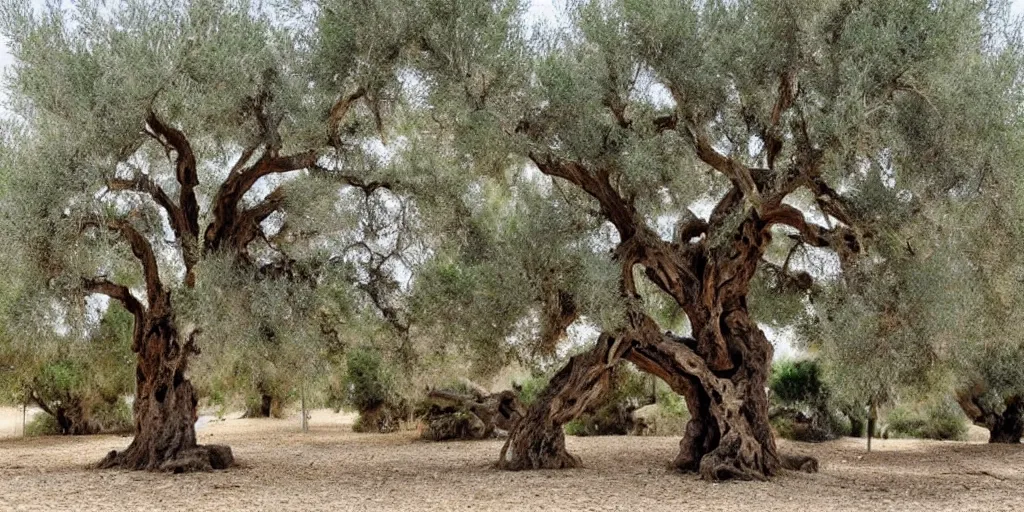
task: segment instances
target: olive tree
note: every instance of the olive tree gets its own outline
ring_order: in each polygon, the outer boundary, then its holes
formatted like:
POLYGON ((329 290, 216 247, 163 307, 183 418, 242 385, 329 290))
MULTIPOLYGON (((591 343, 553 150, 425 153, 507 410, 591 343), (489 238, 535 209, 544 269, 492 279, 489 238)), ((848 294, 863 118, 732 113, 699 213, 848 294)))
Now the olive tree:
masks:
POLYGON ((825 249, 842 270, 872 253, 872 242, 895 235, 900 219, 887 217, 908 203, 928 203, 959 192, 988 174, 1011 177, 1020 161, 1001 149, 1015 143, 1019 68, 1017 38, 1007 27, 1006 5, 963 1, 696 2, 623 0, 572 3, 567 28, 527 35, 514 2, 456 3, 421 40, 429 96, 437 117, 457 127, 452 141, 460 155, 473 155, 476 172, 500 179, 503 171, 527 166, 550 179, 553 186, 585 197, 573 206, 591 214, 613 232, 612 264, 624 314, 617 325, 607 325, 595 348, 568 363, 510 435, 498 465, 510 469, 566 467, 576 462, 565 450, 560 426, 600 397, 600 384, 612 363, 623 358, 660 377, 685 398, 692 416, 674 465, 709 479, 771 477, 783 467, 814 467, 813 461, 780 457, 770 429, 765 388, 773 349, 751 314, 748 298, 752 280, 774 243, 825 249), (664 293, 686 313, 691 329, 688 336, 669 335, 643 307, 645 293, 664 293), (700 201, 712 205, 707 215, 693 213, 700 201), (675 228, 669 237, 656 227, 666 221, 675 228))
POLYGON ((34 283, 38 298, 28 304, 40 316, 58 314, 71 323, 82 317, 82 297, 98 293, 120 303, 135 318, 131 349, 136 355, 135 439, 125 451, 109 453, 100 466, 181 471, 225 467, 233 461, 229 448, 197 446, 194 428, 197 396, 186 372, 206 326, 179 319, 180 305, 202 308, 197 286, 206 259, 228 258, 242 274, 290 266, 292 260, 276 250, 272 236, 295 240, 308 234, 291 228, 303 217, 288 217, 284 211, 322 193, 335 198, 339 189, 352 188, 371 193, 374 155, 366 142, 384 135, 381 120, 399 87, 393 71, 409 32, 397 1, 358 6, 345 2, 283 4, 272 14, 257 2, 196 0, 166 3, 131 1, 116 4, 88 1, 36 10, 20 0, 0 3, 0 24, 14 60, 7 85, 11 108, 20 128, 12 148, 6 236, 20 249, 27 281, 34 283), (314 173, 330 183, 330 187, 302 188, 314 173))

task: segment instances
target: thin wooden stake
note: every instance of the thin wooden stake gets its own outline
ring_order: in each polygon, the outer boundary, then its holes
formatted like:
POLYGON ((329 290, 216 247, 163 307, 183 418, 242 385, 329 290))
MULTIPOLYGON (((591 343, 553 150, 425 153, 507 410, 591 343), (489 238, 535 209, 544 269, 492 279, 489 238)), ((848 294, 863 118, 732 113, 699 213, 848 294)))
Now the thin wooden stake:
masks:
POLYGON ((305 391, 305 383, 303 379, 300 389, 301 405, 301 427, 303 432, 308 432, 307 410, 306 406, 305 391))

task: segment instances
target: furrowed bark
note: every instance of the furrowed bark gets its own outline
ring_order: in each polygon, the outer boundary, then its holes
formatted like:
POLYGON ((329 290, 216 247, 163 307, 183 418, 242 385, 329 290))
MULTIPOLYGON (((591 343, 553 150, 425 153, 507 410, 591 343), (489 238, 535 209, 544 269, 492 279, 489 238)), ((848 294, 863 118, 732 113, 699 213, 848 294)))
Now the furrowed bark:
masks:
MULTIPOLYGON (((818 464, 812 459, 779 455, 768 420, 768 404, 765 390, 773 347, 750 316, 747 304, 748 287, 771 240, 772 224, 794 225, 813 246, 833 246, 845 241, 845 231, 820 229, 807 225, 799 211, 773 201, 763 203, 751 171, 705 147, 698 131, 695 135, 698 153, 702 160, 734 180, 735 186, 717 205, 708 222, 686 222, 682 227, 684 234, 674 243, 666 242, 639 220, 630 202, 621 196, 602 170, 589 170, 581 164, 540 155, 529 155, 542 172, 574 183, 600 202, 604 216, 617 228, 621 241, 613 256, 622 266, 622 293, 626 299, 638 297, 632 267, 641 264, 649 280, 675 299, 690 320, 694 335, 690 345, 667 341, 654 321, 635 311, 625 334, 616 334, 628 339, 638 367, 662 378, 687 399, 692 416, 675 465, 684 471, 697 471, 708 481, 732 478, 762 480, 777 474, 782 467, 814 471, 818 464), (690 238, 724 228, 737 213, 743 219, 725 240, 719 238, 712 247, 707 236, 690 245, 690 238), (744 207, 745 201, 754 201, 754 208, 744 207)), ((532 410, 524 421, 550 425, 551 414, 532 410)), ((540 431, 556 437, 550 429, 540 431)), ((543 438, 539 432, 531 438, 543 438)))
POLYGON ((127 449, 121 452, 111 451, 97 466, 101 468, 113 468, 157 470, 177 472, 222 469, 234 463, 231 451, 227 446, 201 446, 197 444, 195 430, 197 399, 194 389, 186 376, 189 357, 199 352, 194 342, 195 330, 187 339, 181 339, 177 328, 170 292, 163 287, 153 250, 147 239, 125 221, 111 221, 109 228, 122 234, 141 264, 146 284, 148 307, 135 298, 127 287, 99 278, 84 280, 85 291, 104 294, 122 303, 134 318, 132 350, 136 355, 136 394, 133 410, 135 437, 127 449))
POLYGON ((138 470, 154 470, 175 472, 204 471, 227 468, 234 463, 230 447, 219 445, 202 446, 197 444, 194 425, 197 418, 197 398, 194 388, 186 376, 188 357, 199 352, 194 343, 194 333, 186 339, 181 339, 169 307, 169 297, 165 295, 146 314, 141 338, 134 340, 133 349, 137 353, 136 394, 133 410, 135 422, 135 437, 127 449, 120 452, 112 451, 98 464, 98 468, 116 468, 138 470))
POLYGON ((688 424, 674 466, 682 471, 696 471, 706 480, 740 479, 763 480, 778 473, 783 468, 812 471, 817 469, 817 462, 812 458, 779 455, 768 420, 768 402, 764 387, 768 378, 764 358, 771 359, 771 345, 745 312, 732 311, 728 317, 728 338, 743 340, 751 353, 726 376, 712 370, 694 350, 700 346, 698 340, 660 334, 654 321, 647 318, 636 343, 624 356, 642 370, 660 377, 685 398, 692 417, 688 424))
POLYGON ((587 352, 573 357, 551 380, 547 387, 527 410, 526 415, 514 425, 501 451, 497 467, 506 470, 556 469, 578 467, 581 461, 566 450, 563 425, 577 417, 600 400, 609 387, 611 370, 620 360, 626 344, 608 334, 602 334, 594 348, 587 352))

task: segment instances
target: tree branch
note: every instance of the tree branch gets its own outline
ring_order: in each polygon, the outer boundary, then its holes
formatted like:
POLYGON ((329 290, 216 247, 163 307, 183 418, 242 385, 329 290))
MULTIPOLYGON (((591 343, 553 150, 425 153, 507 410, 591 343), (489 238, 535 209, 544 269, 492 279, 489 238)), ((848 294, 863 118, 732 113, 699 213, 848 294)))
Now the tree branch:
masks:
POLYGON ((555 158, 550 155, 541 155, 531 152, 529 157, 543 174, 564 179, 577 186, 596 199, 601 207, 603 215, 616 227, 622 240, 627 240, 637 233, 638 227, 633 206, 614 189, 609 180, 609 174, 605 171, 599 170, 595 173, 588 171, 583 165, 573 161, 555 158))
POLYGON ((135 316, 137 322, 145 313, 145 308, 140 301, 133 296, 127 287, 108 281, 105 277, 83 278, 83 287, 87 292, 105 295, 120 302, 126 309, 135 316))
POLYGON ((185 231, 194 238, 198 236, 198 220, 199 208, 194 189, 199 183, 194 152, 183 132, 162 122, 155 113, 150 112, 146 120, 147 125, 151 128, 158 141, 166 147, 174 148, 177 154, 176 161, 176 178, 180 186, 179 204, 184 220, 185 231))
POLYGON ((748 201, 759 207, 761 200, 761 194, 749 168, 742 164, 717 152, 711 144, 706 133, 696 122, 690 122, 688 127, 689 137, 692 141, 697 155, 699 159, 729 179, 743 194, 748 201))
POLYGON ((170 225, 177 238, 181 240, 183 235, 188 233, 189 226, 183 212, 171 199, 161 187, 152 181, 148 175, 140 174, 133 179, 115 179, 108 182, 108 189, 112 191, 133 191, 147 194, 167 213, 170 225))
POLYGON ((229 238, 231 246, 241 254, 247 253, 246 247, 261 233, 260 224, 270 215, 281 207, 285 199, 285 194, 282 187, 278 187, 269 194, 259 203, 241 212, 235 223, 229 238))
POLYGON ((792 227, 798 231, 801 242, 814 247, 830 247, 840 253, 850 252, 855 253, 860 252, 860 245, 854 232, 849 228, 840 226, 832 229, 827 229, 806 221, 804 213, 796 208, 785 204, 781 204, 764 215, 761 220, 767 225, 780 224, 792 227))
POLYGON ((795 77, 788 71, 781 74, 777 100, 772 111, 768 126, 763 129, 761 135, 765 143, 767 154, 767 162, 768 168, 773 170, 775 161, 783 146, 783 142, 779 132, 779 127, 783 113, 791 107, 796 96, 796 92, 793 81, 795 77))
POLYGON ((337 180, 349 186, 360 189, 366 196, 372 195, 377 189, 393 190, 393 183, 386 181, 380 181, 374 180, 369 182, 357 176, 341 173, 331 170, 319 165, 312 165, 310 170, 325 177, 337 180))
POLYGON ((222 184, 214 198, 212 210, 214 219, 206 229, 204 237, 206 250, 218 250, 240 228, 235 224, 239 219, 239 202, 258 180, 271 174, 283 173, 314 167, 319 155, 315 150, 287 156, 276 156, 266 153, 254 164, 228 177, 222 184))
POLYGON ((348 112, 353 104, 367 93, 366 89, 360 86, 352 93, 339 98, 332 107, 329 113, 328 120, 328 133, 329 139, 332 143, 337 140, 339 133, 341 122, 348 112))
POLYGON ((159 267, 152 247, 148 240, 126 220, 120 219, 105 221, 85 221, 85 227, 91 226, 96 227, 105 226, 108 230, 118 233, 128 242, 133 254, 141 263, 146 285, 147 298, 152 305, 163 293, 162 284, 159 275, 159 267))

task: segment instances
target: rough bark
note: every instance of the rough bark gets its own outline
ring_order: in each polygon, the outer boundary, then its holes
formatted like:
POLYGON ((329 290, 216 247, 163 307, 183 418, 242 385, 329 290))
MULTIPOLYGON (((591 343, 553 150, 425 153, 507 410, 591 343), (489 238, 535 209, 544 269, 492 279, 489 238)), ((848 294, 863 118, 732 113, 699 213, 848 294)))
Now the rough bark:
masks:
POLYGON ((194 425, 197 418, 197 399, 194 388, 186 376, 188 357, 198 352, 194 342, 194 333, 186 339, 180 339, 173 317, 169 312, 169 295, 163 295, 149 311, 144 313, 141 335, 134 340, 132 349, 137 355, 136 382, 136 394, 133 410, 135 425, 135 437, 129 447, 121 452, 111 451, 99 464, 99 468, 114 468, 179 472, 225 469, 234 463, 230 447, 219 445, 202 446, 197 444, 194 425))
POLYGON ((639 367, 660 377, 685 398, 692 417, 686 428, 674 466, 683 471, 698 471, 704 479, 717 480, 732 478, 747 479, 763 479, 777 473, 782 464, 769 423, 767 395, 764 391, 767 379, 766 361, 771 358, 771 347, 767 340, 745 314, 733 313, 728 323, 731 327, 727 334, 741 337, 748 342, 751 353, 726 377, 717 375, 695 351, 701 345, 698 340, 661 335, 651 323, 641 341, 626 356, 639 367))
POLYGON ((401 422, 407 418, 409 409, 403 404, 397 404, 382 403, 365 410, 360 411, 358 420, 353 427, 354 432, 367 433, 389 433, 397 431, 401 428, 401 422))
POLYGON ((609 334, 602 334, 594 348, 587 352, 573 357, 550 381, 545 389, 528 408, 524 417, 514 425, 502 449, 497 467, 508 470, 555 469, 578 467, 581 461, 566 450, 564 433, 562 426, 590 408, 608 391, 611 370, 620 360, 627 345, 609 334))
POLYGON ((472 387, 471 395, 439 390, 434 390, 429 392, 417 415, 426 426, 420 434, 423 439, 438 441, 454 439, 484 439, 507 433, 524 414, 525 410, 515 392, 509 390, 492 394, 478 387, 472 387))
POLYGON ((1024 433, 1024 396, 1018 395, 1012 395, 1004 399, 1002 411, 995 410, 990 403, 982 399, 988 390, 982 385, 975 385, 967 389, 963 390, 957 394, 957 401, 964 412, 976 425, 986 428, 990 431, 989 443, 1007 443, 1011 444, 1020 443, 1024 433))
MULTIPOLYGON (((120 234, 142 267, 148 304, 144 306, 126 287, 101 278, 86 279, 84 288, 89 292, 104 294, 122 303, 136 317, 132 348, 137 355, 137 387, 133 413, 137 435, 126 451, 109 453, 99 466, 182 471, 225 468, 233 463, 230 449, 222 446, 197 446, 194 425, 197 401, 193 387, 186 376, 188 357, 197 351, 192 339, 180 340, 168 291, 163 288, 154 252, 148 240, 125 219, 109 222, 90 222, 94 227, 104 226, 120 234)), ((193 268, 203 251, 233 250, 241 261, 247 260, 247 245, 259 235, 259 224, 283 204, 284 196, 281 189, 271 192, 260 202, 247 208, 241 207, 242 198, 263 176, 314 167, 319 153, 313 149, 284 157, 279 154, 281 147, 277 126, 281 120, 268 117, 264 108, 269 95, 261 94, 253 98, 250 105, 260 124, 261 136, 258 142, 246 148, 219 188, 210 207, 213 218, 200 241, 199 208, 195 190, 199 183, 196 155, 185 133, 150 111, 145 120, 145 133, 164 148, 169 159, 174 152, 175 177, 179 188, 177 202, 144 174, 128 180, 116 179, 108 184, 111 191, 128 190, 148 195, 166 214, 179 246, 185 269, 185 287, 194 288, 196 278, 193 268), (259 147, 265 148, 262 155, 250 164, 259 147)), ((352 102, 363 95, 360 91, 331 110, 332 131, 340 123, 352 102)))
POLYGON ((1024 405, 1022 405, 1021 400, 1017 400, 1013 405, 1008 405, 1006 410, 1001 417, 1002 421, 996 423, 990 431, 990 436, 989 443, 1004 443, 1013 444, 1020 443, 1024 433, 1024 405))

